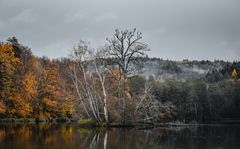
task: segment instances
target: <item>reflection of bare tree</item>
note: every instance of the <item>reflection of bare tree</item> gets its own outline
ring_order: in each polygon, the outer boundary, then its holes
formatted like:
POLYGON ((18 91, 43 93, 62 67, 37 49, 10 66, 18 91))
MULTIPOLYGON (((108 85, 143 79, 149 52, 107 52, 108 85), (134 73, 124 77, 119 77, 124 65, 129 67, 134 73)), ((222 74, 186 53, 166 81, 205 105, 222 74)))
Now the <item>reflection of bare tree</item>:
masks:
POLYGON ((89 133, 88 129, 87 131, 84 129, 80 128, 79 127, 78 132, 80 135, 81 146, 86 146, 87 142, 88 139, 89 141, 89 135, 83 136, 84 133, 89 133))
POLYGON ((109 132, 105 131, 104 144, 104 149, 107 149, 107 145, 108 133, 109 132))
POLYGON ((90 129, 86 129, 80 128, 76 125, 70 125, 66 124, 62 125, 56 124, 51 125, 0 125, 0 148, 8 149, 8 148, 31 149, 36 148, 47 149, 52 148, 61 149, 72 148, 89 149, 126 148, 133 149, 144 148, 142 149, 149 148, 153 149, 164 148, 213 148, 228 148, 232 142, 233 148, 239 146, 239 136, 240 128, 238 127, 221 126, 216 127, 212 126, 186 127, 181 126, 175 127, 162 127, 144 130, 140 130, 133 128, 126 128, 90 129))
POLYGON ((97 130, 96 129, 95 134, 90 145, 90 147, 91 149, 95 149, 97 147, 99 140, 99 136, 100 132, 101 131, 97 130))
POLYGON ((108 130, 104 129, 105 130, 100 129, 96 129, 98 130, 95 130, 95 133, 92 139, 90 146, 91 149, 93 149, 100 148, 103 144, 103 149, 107 149, 108 139, 108 130), (99 138, 103 138, 103 140, 101 139, 99 138))

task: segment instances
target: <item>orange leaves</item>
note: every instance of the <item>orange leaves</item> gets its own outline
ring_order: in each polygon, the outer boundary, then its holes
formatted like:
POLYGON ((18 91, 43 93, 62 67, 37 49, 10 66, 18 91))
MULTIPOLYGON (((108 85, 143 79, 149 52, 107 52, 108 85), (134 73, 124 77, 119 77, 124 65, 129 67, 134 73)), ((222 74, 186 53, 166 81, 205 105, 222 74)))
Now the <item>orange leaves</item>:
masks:
POLYGON ((31 103, 27 102, 24 96, 25 95, 20 92, 13 92, 11 96, 8 98, 8 102, 11 106, 7 108, 6 112, 8 116, 15 117, 29 117, 31 115, 32 111, 32 107, 31 103))
POLYGON ((58 104, 56 101, 46 98, 44 98, 42 102, 44 104, 49 108, 56 108, 58 104))
POLYGON ((13 48, 12 45, 8 44, 0 44, 0 71, 4 71, 4 70, 1 69, 5 69, 5 71, 7 74, 12 74, 15 69, 15 65, 19 64, 20 62, 20 60, 14 56, 13 48), (2 68, 3 67, 5 68, 2 68))
POLYGON ((63 91, 61 87, 62 80, 60 78, 59 73, 57 69, 57 64, 56 66, 53 62, 49 62, 47 66, 44 70, 45 73, 44 74, 45 76, 44 85, 42 89, 42 96, 43 94, 42 102, 45 108, 43 112, 48 112, 50 118, 51 117, 55 117, 59 111, 59 104, 60 100, 62 97, 63 91))
POLYGON ((0 84, 4 86, 3 87, 1 91, 0 98, 2 98, 2 101, 0 101, 0 113, 6 113, 8 117, 27 117, 31 115, 32 111, 32 107, 31 102, 29 102, 36 94, 36 80, 35 76, 31 73, 26 73, 28 72, 24 69, 30 69, 30 64, 29 67, 21 67, 26 65, 28 64, 23 63, 20 59, 15 56, 14 49, 12 45, 8 43, 2 43, 4 44, 0 44, 0 77, 0 84), (4 106, 7 105, 7 107, 4 106))
POLYGON ((31 101, 33 97, 34 98, 36 96, 37 92, 37 80, 35 76, 35 75, 30 72, 28 72, 24 77, 22 81, 22 84, 24 89, 24 93, 26 93, 26 98, 29 100, 27 101, 31 101))
POLYGON ((10 42, 6 43, 0 43, 0 117, 14 117, 19 118, 34 117, 36 116, 41 117, 54 118, 58 116, 63 115, 70 117, 73 115, 73 93, 71 85, 67 85, 67 79, 62 76, 63 72, 60 68, 60 66, 63 67, 61 61, 54 61, 47 59, 42 58, 38 58, 32 55, 30 49, 19 44, 15 45, 10 42))
POLYGON ((32 112, 33 108, 32 110, 32 107, 30 103, 24 103, 20 106, 22 107, 17 111, 21 118, 22 117, 29 117, 32 112))
POLYGON ((0 114, 4 114, 6 110, 6 107, 4 103, 2 102, 4 101, 0 101, 0 114))
POLYGON ((59 73, 56 67, 56 65, 52 64, 50 64, 49 67, 47 67, 45 71, 46 79, 46 84, 45 89, 44 89, 46 93, 48 93, 56 98, 60 98, 62 96, 62 92, 61 85, 63 82, 64 81, 60 78, 59 73))
POLYGON ((1 90, 3 86, 3 90, 6 90, 4 91, 9 92, 9 90, 8 90, 11 83, 12 77, 13 74, 16 68, 17 64, 21 63, 20 62, 19 59, 14 56, 13 47, 9 44, 1 44, 0 42, 0 85, 3 85, 1 86, 0 87, 1 90))
POLYGON ((2 62, 7 62, 8 60, 12 60, 8 58, 14 58, 14 54, 12 45, 8 44, 1 44, 0 47, 0 57, 2 62))
POLYGON ((11 94, 8 98, 6 102, 9 103, 9 106, 7 110, 7 115, 13 117, 30 117, 32 113, 33 109, 32 105, 32 101, 36 96, 37 91, 36 88, 36 82, 37 84, 36 78, 31 72, 27 73, 20 79, 23 79, 18 81, 20 82, 19 84, 15 84, 16 86, 20 86, 21 87, 20 89, 16 89, 15 86, 12 89, 11 94))
POLYGON ((5 43, 1 44, 0 42, 0 99, 1 97, 0 106, 0 113, 4 114, 8 109, 5 106, 6 101, 12 96, 13 89, 11 87, 13 83, 13 75, 15 71, 17 66, 20 62, 19 59, 14 56, 13 48, 12 45, 5 43))

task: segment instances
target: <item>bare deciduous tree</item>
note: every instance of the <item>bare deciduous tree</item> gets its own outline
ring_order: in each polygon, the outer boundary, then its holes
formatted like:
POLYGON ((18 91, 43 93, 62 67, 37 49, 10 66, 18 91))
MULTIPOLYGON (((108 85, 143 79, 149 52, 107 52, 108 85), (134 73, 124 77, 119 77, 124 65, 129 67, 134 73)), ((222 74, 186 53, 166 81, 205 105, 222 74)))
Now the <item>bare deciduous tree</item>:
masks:
POLYGON ((133 71, 134 72, 136 67, 130 67, 134 64, 138 64, 137 61, 141 59, 138 58, 145 56, 145 52, 149 50, 147 47, 147 45, 142 42, 141 43, 142 37, 142 33, 137 31, 134 29, 130 31, 130 30, 121 31, 118 29, 116 29, 114 34, 112 38, 107 38, 108 43, 107 50, 108 53, 112 59, 113 59, 119 70, 120 75, 119 82, 119 89, 117 89, 121 92, 119 94, 119 98, 122 98, 122 122, 124 126, 125 124, 125 117, 126 99, 125 95, 127 78, 130 73, 131 75, 133 71))
POLYGON ((108 110, 107 98, 108 100, 106 88, 105 86, 106 84, 106 76, 108 72, 108 70, 106 68, 106 62, 105 58, 107 57, 105 50, 99 50, 95 52, 94 57, 93 63, 95 68, 96 73, 98 76, 99 80, 101 84, 102 91, 103 97, 104 106, 103 107, 104 111, 104 115, 106 123, 108 124, 109 123, 108 110))
POLYGON ((120 72, 123 77, 127 77, 128 74, 131 74, 131 71, 130 66, 135 62, 139 60, 139 57, 141 57, 145 56, 145 52, 149 50, 147 46, 147 45, 142 42, 141 41, 142 37, 142 33, 137 31, 134 29, 131 31, 127 30, 123 31, 120 31, 117 29, 116 28, 114 36, 111 38, 107 38, 107 40, 109 43, 107 49, 108 47, 108 52, 111 57, 115 59, 115 61, 118 66, 120 72))
POLYGON ((89 64, 92 59, 92 54, 90 50, 89 51, 88 46, 85 41, 80 41, 80 43, 73 49, 71 57, 73 61, 73 64, 71 68, 71 77, 77 93, 79 99, 87 115, 89 116, 93 115, 93 117, 97 122, 101 122, 98 104, 99 101, 94 88, 94 80, 88 77, 92 77, 92 73, 89 69, 89 64))
POLYGON ((80 43, 73 50, 71 57, 74 63, 71 69, 71 77, 77 93, 78 99, 81 103, 88 117, 94 116, 93 117, 98 123, 102 123, 102 119, 105 119, 105 123, 109 123, 108 113, 107 100, 107 93, 105 85, 106 79, 106 74, 108 70, 106 68, 104 62, 105 64, 104 58, 106 53, 104 51, 100 50, 99 50, 95 52, 90 50, 86 42, 82 41, 80 41, 80 43), (102 92, 100 96, 99 93, 95 86, 96 86, 96 79, 100 81, 102 92), (103 111, 104 118, 103 118, 101 118, 101 105, 103 105, 103 111))

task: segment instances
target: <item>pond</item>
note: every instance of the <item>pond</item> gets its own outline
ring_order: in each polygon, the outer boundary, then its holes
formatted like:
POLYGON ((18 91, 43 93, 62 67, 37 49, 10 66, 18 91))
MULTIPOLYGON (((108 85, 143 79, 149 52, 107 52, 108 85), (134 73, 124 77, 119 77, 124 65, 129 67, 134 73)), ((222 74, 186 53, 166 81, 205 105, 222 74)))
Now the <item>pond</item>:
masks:
POLYGON ((87 148, 112 149, 153 149, 157 148, 180 149, 189 149, 187 148, 196 149, 230 149, 239 148, 240 144, 240 126, 234 125, 211 125, 199 126, 177 127, 163 127, 151 129, 123 128, 93 129, 80 128, 75 124, 30 124, 26 125, 20 124, 0 124, 0 149, 63 149, 74 148, 83 149, 87 148))

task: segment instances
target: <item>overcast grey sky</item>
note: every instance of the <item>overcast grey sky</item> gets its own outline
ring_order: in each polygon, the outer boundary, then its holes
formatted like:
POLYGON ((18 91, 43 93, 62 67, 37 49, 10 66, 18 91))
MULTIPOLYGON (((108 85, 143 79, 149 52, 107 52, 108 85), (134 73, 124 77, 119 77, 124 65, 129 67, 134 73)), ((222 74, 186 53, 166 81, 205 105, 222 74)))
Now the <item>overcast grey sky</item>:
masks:
POLYGON ((240 60, 240 0, 37 0, 0 0, 0 41, 4 41, 9 37, 15 36, 25 45, 31 47, 33 53, 39 56, 45 55, 53 58, 67 56, 75 43, 81 39, 90 41, 93 48, 103 46, 106 42, 106 37, 111 37, 115 28, 124 29, 136 28, 143 33, 143 40, 150 48, 149 56, 160 57, 166 59, 176 59, 180 60, 184 58, 201 60, 202 59, 221 59, 233 61, 240 60))

